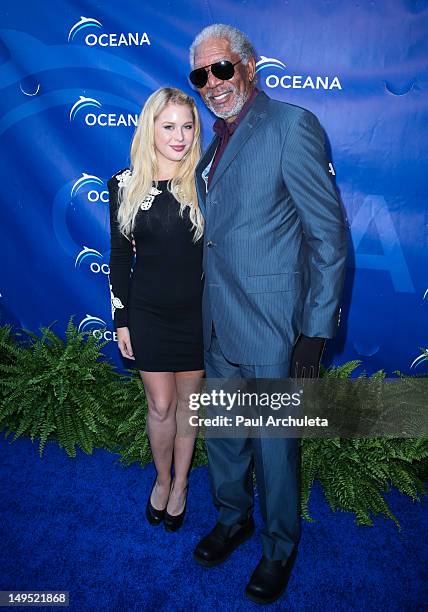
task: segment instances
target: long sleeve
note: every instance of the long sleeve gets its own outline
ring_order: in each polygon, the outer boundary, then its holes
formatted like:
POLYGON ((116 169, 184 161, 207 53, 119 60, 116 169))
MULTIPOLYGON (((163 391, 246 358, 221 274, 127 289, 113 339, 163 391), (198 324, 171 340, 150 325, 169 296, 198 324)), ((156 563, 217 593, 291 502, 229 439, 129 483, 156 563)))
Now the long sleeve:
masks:
POLYGON ((127 311, 128 293, 130 278, 131 266, 133 255, 132 243, 119 231, 119 225, 117 220, 118 202, 118 195, 120 174, 112 177, 108 182, 110 213, 110 241, 109 280, 112 314, 112 318, 116 328, 128 326, 128 316, 127 311))
POLYGON ((282 152, 282 165, 284 181, 295 205, 301 221, 308 249, 309 273, 309 289, 304 309, 302 333, 311 337, 332 338, 337 330, 339 315, 339 304, 344 280, 347 252, 347 226, 344 211, 328 171, 328 161, 324 146, 324 134, 318 120, 313 114, 306 111, 291 127, 282 152))

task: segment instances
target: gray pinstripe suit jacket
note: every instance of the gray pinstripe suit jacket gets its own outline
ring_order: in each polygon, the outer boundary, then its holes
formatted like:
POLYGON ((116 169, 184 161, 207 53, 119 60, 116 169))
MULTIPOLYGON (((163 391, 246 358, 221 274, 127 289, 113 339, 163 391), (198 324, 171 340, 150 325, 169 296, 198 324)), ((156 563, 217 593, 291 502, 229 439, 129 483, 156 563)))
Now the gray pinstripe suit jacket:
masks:
POLYGON ((204 342, 206 350, 210 347, 212 322, 225 357, 236 364, 272 364, 287 361, 298 334, 332 338, 338 326, 339 302, 343 284, 347 251, 347 227, 345 215, 328 170, 328 161, 324 147, 324 133, 316 117, 308 111, 299 107, 270 99, 264 92, 260 92, 234 133, 216 169, 207 194, 202 172, 212 158, 219 141, 215 137, 197 166, 196 175, 199 204, 205 220, 204 251, 205 284, 203 302, 204 342))

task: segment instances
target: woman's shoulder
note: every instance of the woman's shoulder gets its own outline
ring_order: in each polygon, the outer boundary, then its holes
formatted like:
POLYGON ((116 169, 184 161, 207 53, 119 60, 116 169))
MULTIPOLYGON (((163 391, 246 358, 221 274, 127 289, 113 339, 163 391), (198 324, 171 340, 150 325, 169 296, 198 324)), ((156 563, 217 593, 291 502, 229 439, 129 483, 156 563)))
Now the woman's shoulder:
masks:
POLYGON ((107 182, 108 186, 116 188, 123 187, 128 179, 132 176, 132 172, 129 167, 126 167, 114 174, 107 182))

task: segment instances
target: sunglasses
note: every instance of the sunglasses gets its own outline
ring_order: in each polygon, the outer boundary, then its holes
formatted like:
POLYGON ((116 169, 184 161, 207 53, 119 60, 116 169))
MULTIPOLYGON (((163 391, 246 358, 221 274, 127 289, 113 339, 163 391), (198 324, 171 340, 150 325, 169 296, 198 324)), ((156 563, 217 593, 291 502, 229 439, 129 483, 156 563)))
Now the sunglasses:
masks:
POLYGON ((217 78, 221 80, 229 80, 234 76, 235 72, 234 66, 242 61, 241 59, 234 63, 227 60, 221 60, 210 65, 193 70, 189 76, 190 81, 195 87, 200 88, 204 87, 208 81, 208 76, 209 70, 217 78))

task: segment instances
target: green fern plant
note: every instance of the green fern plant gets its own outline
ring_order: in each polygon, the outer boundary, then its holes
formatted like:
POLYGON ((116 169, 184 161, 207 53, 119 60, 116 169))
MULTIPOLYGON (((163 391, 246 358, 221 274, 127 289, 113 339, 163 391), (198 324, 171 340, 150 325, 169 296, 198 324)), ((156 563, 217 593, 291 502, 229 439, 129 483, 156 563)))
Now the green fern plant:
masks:
MULTIPOLYGON (((7 370, 7 366, 11 366, 19 362, 21 351, 17 343, 18 333, 13 333, 11 325, 5 325, 0 328, 0 366, 3 366, 3 370, 7 370)), ((1 378, 0 380, 0 430, 6 427, 11 431, 16 431, 19 425, 19 420, 15 411, 9 414, 2 419, 1 412, 1 406, 7 394, 5 386, 1 384, 1 378)))
MULTIPOLYGON (((142 381, 135 370, 129 375, 119 375, 101 352, 107 341, 97 341, 92 334, 79 332, 73 325, 71 316, 63 341, 49 327, 41 329, 41 337, 24 330, 24 334, 12 334, 11 326, 0 327, 0 430, 8 427, 7 436, 14 431, 14 440, 24 434, 40 440, 39 450, 41 456, 47 440, 55 439, 71 458, 76 455, 76 446, 90 454, 95 446, 119 453, 122 463, 128 465, 137 460, 143 467, 153 459, 146 431, 147 404, 142 381)), ((349 511, 355 514, 357 524, 373 525, 371 515, 383 514, 400 526, 382 494, 394 486, 414 500, 425 491, 424 483, 428 478, 428 439, 414 438, 362 438, 348 439, 302 438, 301 501, 301 514, 307 521, 313 521, 307 508, 314 480, 319 480, 331 509, 349 511)), ((322 370, 322 377, 346 379, 353 375, 360 362, 352 361, 337 367, 322 370)), ((205 464, 207 460, 204 439, 197 437, 193 466, 205 464)), ((358 385, 343 386, 346 405, 358 398, 358 385)), ((382 370, 369 377, 374 381, 383 381, 385 374, 382 370)), ((407 380, 410 389, 415 378, 396 372, 398 376, 407 380)), ((355 379, 364 382, 364 371, 355 379)), ((370 391, 376 393, 376 383, 370 391)))
POLYGON ((367 525, 374 525, 369 513, 377 514, 381 513, 395 522, 399 528, 399 523, 381 493, 389 491, 392 485, 416 501, 419 493, 425 493, 424 483, 415 463, 426 460, 428 456, 428 442, 423 439, 399 439, 377 438, 345 439, 307 439, 302 440, 302 480, 301 513, 306 520, 312 521, 308 511, 308 504, 311 488, 315 479, 319 480, 323 488, 325 496, 332 510, 342 510, 356 513, 356 524, 367 525))
POLYGON ((23 330, 27 337, 27 342, 20 341, 12 342, 9 334, 5 330, 0 337, 0 352, 3 356, 0 366, 0 429, 7 423, 11 432, 11 419, 15 423, 13 440, 22 435, 40 439, 39 450, 41 456, 48 439, 55 438, 69 456, 75 457, 77 447, 90 454, 101 433, 110 427, 104 406, 117 395, 115 376, 112 367, 103 357, 101 350, 108 341, 98 341, 89 332, 81 332, 72 324, 72 316, 67 327, 65 340, 56 335, 49 327, 42 327, 40 337, 29 331, 23 330))
POLYGON ((12 336, 11 329, 12 331, 11 325, 5 325, 0 327, 0 363, 10 363, 12 356, 11 351, 13 351, 13 347, 15 346, 15 342, 12 336))
MULTIPOLYGON (((313 520, 308 511, 308 505, 312 486, 315 480, 320 480, 326 498, 333 511, 342 510, 355 513, 357 525, 373 525, 371 514, 382 514, 394 521, 399 529, 399 522, 392 512, 382 494, 393 486, 415 500, 419 499, 418 494, 426 494, 424 481, 428 472, 428 440, 421 438, 378 438, 303 438, 301 442, 302 455, 301 486, 301 514, 308 522, 313 520)), ((345 378, 353 373, 361 362, 355 361, 324 371, 323 376, 334 378, 345 378)), ((381 380, 386 376, 382 370, 372 375, 372 380, 381 380)))
POLYGON ((121 456, 121 462, 128 465, 138 460, 143 467, 152 460, 151 450, 146 430, 147 402, 142 381, 138 373, 133 370, 131 377, 121 385, 121 391, 120 404, 126 413, 119 422, 116 430, 116 434, 119 445, 119 452, 121 456))
MULTIPOLYGON (((20 354, 15 337, 12 332, 12 327, 9 325, 0 326, 0 365, 5 366, 10 366, 16 361, 20 354)), ((5 395, 5 389, 0 385, 0 405, 5 395)))

